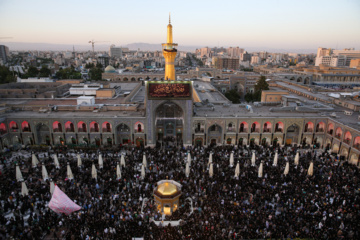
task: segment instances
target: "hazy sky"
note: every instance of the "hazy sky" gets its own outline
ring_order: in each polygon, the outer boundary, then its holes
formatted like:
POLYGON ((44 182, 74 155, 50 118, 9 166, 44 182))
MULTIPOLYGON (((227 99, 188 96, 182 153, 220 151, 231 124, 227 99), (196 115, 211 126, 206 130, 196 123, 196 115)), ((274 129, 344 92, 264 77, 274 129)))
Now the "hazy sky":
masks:
POLYGON ((88 0, 0 0, 0 37, 13 37, 13 39, 0 39, 0 42, 29 42, 75 44, 86 45, 91 38, 97 41, 109 41, 109 44, 122 45, 136 42, 155 43, 161 43, 166 41, 166 28, 168 21, 168 13, 171 12, 173 29, 174 41, 181 45, 212 46, 229 46, 252 47, 314 49, 320 46, 336 48, 354 47, 360 50, 360 0, 237 0, 231 1, 223 0, 207 1, 194 0, 168 1, 158 0, 127 0, 110 1, 88 0))

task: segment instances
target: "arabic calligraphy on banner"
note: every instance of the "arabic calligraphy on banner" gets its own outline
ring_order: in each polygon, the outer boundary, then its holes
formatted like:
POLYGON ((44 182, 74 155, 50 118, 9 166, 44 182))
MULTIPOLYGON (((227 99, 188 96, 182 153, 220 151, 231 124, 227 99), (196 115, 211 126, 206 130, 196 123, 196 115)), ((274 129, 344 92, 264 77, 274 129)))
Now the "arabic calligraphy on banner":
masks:
POLYGON ((154 98, 191 98, 191 94, 190 89, 191 89, 190 84, 191 83, 149 83, 149 97, 154 98))

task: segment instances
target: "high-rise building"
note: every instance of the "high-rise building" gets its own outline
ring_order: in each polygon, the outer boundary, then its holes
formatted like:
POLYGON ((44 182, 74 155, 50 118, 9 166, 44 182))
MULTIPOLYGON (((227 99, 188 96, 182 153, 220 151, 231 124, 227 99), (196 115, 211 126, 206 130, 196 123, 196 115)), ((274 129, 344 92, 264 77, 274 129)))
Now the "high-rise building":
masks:
POLYGON ((251 54, 249 54, 246 50, 245 52, 240 54, 240 60, 243 61, 250 61, 251 59, 251 54))
POLYGON ((353 48, 349 48, 341 50, 335 50, 324 48, 318 48, 316 60, 315 58, 315 66, 319 66, 320 64, 325 65, 336 67, 343 66, 350 66, 351 59, 355 59, 360 58, 360 51, 353 48))
POLYGON ((243 48, 235 47, 229 47, 227 50, 227 52, 228 56, 233 58, 240 57, 240 54, 244 53, 244 49, 243 48))
POLYGON ((8 47, 4 45, 0 45, 0 59, 3 64, 7 63, 9 54, 9 49, 8 47))
POLYGON ((360 51, 353 48, 346 48, 348 49, 338 50, 333 50, 333 54, 336 56, 346 56, 346 61, 345 66, 350 66, 350 63, 352 59, 356 59, 360 58, 360 51))
POLYGON ((205 57, 210 57, 211 53, 211 48, 207 47, 203 47, 205 48, 201 48, 200 51, 200 57, 207 56, 205 57))
POLYGON ((217 59, 216 64, 216 68, 219 69, 238 69, 239 67, 239 58, 221 58, 221 57, 217 59))
POLYGON ((251 64, 256 65, 261 63, 261 59, 260 56, 252 56, 251 59, 251 64))
POLYGON ((120 47, 116 47, 115 45, 111 45, 109 50, 109 54, 111 58, 121 58, 122 56, 122 48, 120 47))

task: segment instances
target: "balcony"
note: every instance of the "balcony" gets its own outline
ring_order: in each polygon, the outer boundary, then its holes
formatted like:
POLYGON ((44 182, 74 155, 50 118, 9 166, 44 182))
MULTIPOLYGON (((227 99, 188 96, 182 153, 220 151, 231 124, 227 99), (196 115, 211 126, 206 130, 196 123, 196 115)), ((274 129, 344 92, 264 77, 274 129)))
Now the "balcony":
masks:
POLYGON ((341 134, 336 134, 335 137, 339 139, 341 138, 341 134))
POLYGON ((282 133, 284 131, 281 129, 275 129, 275 133, 282 133))
POLYGON ((55 133, 58 132, 62 132, 61 129, 57 128, 53 129, 54 134, 55 133))
POLYGON ((74 129, 68 128, 67 129, 66 127, 65 132, 74 132, 74 129))
POLYGON ((82 128, 80 128, 79 127, 78 132, 87 132, 87 129, 85 128, 86 129, 82 128))
POLYGON ((99 132, 99 129, 91 128, 90 129, 90 133, 97 132, 99 132))
POLYGON ((329 130, 327 133, 331 135, 333 134, 333 130, 329 130))
POLYGON ((0 135, 6 134, 8 132, 6 130, 2 130, 1 128, 0 133, 0 135))
POLYGON ((320 128, 315 131, 318 132, 319 132, 323 133, 324 131, 324 129, 322 128, 320 128))
POLYGON ((351 139, 345 139, 344 142, 349 145, 351 141, 351 139))
POLYGON ((313 129, 307 129, 303 132, 308 133, 312 133, 313 131, 313 129))
POLYGON ((13 132, 18 132, 20 130, 17 128, 11 128, 10 131, 13 132))
POLYGON ((106 132, 110 133, 111 131, 111 129, 104 128, 103 127, 102 132, 106 133, 106 132))
POLYGON ((270 133, 271 131, 271 129, 264 129, 263 132, 266 133, 270 133))
POLYGON ((136 130, 135 128, 134 133, 144 133, 144 130, 142 128, 139 132, 137 128, 136 130))
POLYGON ((227 132, 236 132, 236 129, 234 128, 229 128, 228 127, 227 132))
POLYGON ((252 128, 251 133, 260 133, 260 129, 258 128, 254 129, 253 130, 252 128))
POLYGON ((358 150, 360 150, 360 143, 356 143, 358 144, 355 144, 352 146, 358 150))
POLYGON ((247 133, 248 131, 248 129, 246 128, 242 129, 240 129, 239 133, 247 133))
POLYGON ((26 128, 23 128, 22 132, 31 132, 30 128, 24 127, 26 128))

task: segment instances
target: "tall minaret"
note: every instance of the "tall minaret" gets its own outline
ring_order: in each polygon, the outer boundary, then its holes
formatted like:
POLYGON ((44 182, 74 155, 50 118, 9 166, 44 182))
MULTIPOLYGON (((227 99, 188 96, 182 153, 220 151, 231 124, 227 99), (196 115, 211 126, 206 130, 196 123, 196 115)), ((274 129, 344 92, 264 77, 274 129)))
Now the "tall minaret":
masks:
POLYGON ((177 51, 176 46, 177 48, 178 44, 173 43, 172 29, 170 14, 169 13, 169 23, 167 27, 167 43, 163 43, 162 45, 163 49, 163 53, 165 60, 165 80, 176 80, 175 77, 175 69, 174 65, 176 54, 177 56, 177 51))

